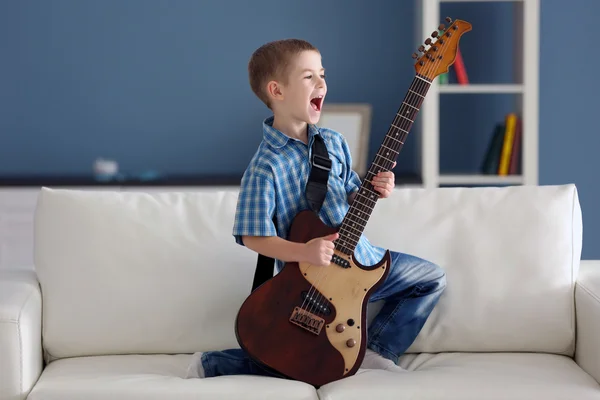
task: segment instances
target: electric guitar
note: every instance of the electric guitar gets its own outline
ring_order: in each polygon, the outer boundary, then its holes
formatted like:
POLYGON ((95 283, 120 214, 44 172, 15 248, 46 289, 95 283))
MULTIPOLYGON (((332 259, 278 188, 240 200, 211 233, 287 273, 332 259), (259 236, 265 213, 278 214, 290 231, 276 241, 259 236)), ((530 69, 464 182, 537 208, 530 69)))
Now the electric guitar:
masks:
POLYGON ((431 84, 438 75, 445 73, 454 62, 461 36, 473 28, 467 21, 446 19, 451 24, 445 31, 443 23, 432 34, 424 43, 430 47, 425 51, 424 45, 419 46, 420 57, 414 52, 416 74, 408 91, 339 229, 326 226, 312 210, 304 210, 296 215, 291 225, 288 240, 305 243, 315 238, 339 232, 330 265, 324 267, 295 262, 287 262, 280 272, 253 291, 240 307, 235 323, 236 340, 252 359, 287 378, 302 381, 317 387, 355 374, 362 362, 366 350, 367 338, 366 310, 369 298, 374 291, 387 277, 390 264, 390 253, 388 249, 380 262, 371 266, 362 265, 354 257, 354 250, 379 196, 369 181, 380 171, 388 171, 396 160, 431 84))

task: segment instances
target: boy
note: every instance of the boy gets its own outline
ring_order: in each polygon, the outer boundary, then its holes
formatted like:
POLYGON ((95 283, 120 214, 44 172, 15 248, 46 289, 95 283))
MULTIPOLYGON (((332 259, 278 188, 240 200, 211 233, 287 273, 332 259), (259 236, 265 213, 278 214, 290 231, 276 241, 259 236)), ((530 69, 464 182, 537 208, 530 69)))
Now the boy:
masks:
MULTIPOLYGON (((326 196, 319 214, 324 223, 335 228, 340 225, 361 183, 360 178, 351 168, 352 163, 348 145, 341 133, 317 127, 327 90, 320 53, 315 47, 303 40, 290 39, 267 43, 254 52, 248 64, 250 85, 253 91, 273 112, 273 116, 263 121, 263 139, 242 178, 233 232, 236 242, 256 252, 275 259, 278 273, 287 261, 307 262, 316 265, 327 266, 330 262, 337 234, 311 240, 307 243, 295 243, 286 240, 291 221, 299 211, 309 208, 305 195, 305 189, 310 167, 311 148, 314 135, 321 135, 325 143, 332 163, 326 196), (276 212, 276 227, 271 219, 276 212)), ((368 347, 361 369, 378 368, 393 371, 404 371, 397 364, 399 356, 412 344, 445 288, 445 273, 440 267, 425 260, 406 254, 391 251, 391 267, 387 279, 373 294, 369 301, 385 300, 385 304, 368 330, 368 347)), ((262 368, 239 349, 195 353, 189 366, 187 377, 209 377, 238 374, 277 375, 262 368)), ((355 249, 355 257, 364 265, 375 265, 384 255, 385 249, 374 246, 362 235, 355 249)), ((388 198, 394 186, 394 175, 390 170, 378 174, 371 182, 382 198, 388 198)))

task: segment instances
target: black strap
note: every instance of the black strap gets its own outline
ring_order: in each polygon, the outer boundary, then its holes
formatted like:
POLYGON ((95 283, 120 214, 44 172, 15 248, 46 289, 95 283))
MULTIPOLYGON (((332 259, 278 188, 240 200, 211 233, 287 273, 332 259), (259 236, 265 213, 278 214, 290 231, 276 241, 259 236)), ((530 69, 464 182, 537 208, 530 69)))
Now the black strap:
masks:
MULTIPOLYGON (((325 144, 321 136, 318 134, 313 136, 312 154, 311 161, 311 170, 308 178, 305 192, 306 198, 311 209, 317 213, 320 211, 327 192, 329 173, 331 169, 332 163, 325 144)), ((275 259, 259 254, 252 287, 252 291, 274 276, 275 259)), ((277 230, 276 218, 274 214, 273 221, 277 230)))
POLYGON ((325 198, 327 192, 329 172, 331 169, 332 163, 329 157, 327 149, 321 136, 315 134, 312 149, 311 169, 306 188, 306 198, 312 210, 318 213, 320 210, 325 198))
MULTIPOLYGON (((274 276, 274 272, 275 260, 272 258, 259 253, 251 291, 254 291, 255 289, 274 276)), ((273 216, 273 222, 277 227, 275 215, 273 216)))

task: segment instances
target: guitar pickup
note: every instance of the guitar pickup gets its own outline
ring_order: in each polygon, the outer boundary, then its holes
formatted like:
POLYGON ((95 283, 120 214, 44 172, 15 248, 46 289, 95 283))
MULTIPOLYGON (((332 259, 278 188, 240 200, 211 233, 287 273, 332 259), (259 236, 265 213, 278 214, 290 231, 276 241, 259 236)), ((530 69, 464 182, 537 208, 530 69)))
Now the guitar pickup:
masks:
POLYGON ((319 335, 325 322, 324 319, 317 316, 316 315, 296 306, 289 319, 290 322, 316 335, 319 335))
POLYGON ((317 291, 313 292, 309 297, 307 291, 303 291, 301 297, 303 304, 306 302, 308 308, 315 311, 317 313, 327 316, 331 314, 331 308, 328 301, 317 291), (308 301, 306 300, 308 296, 308 301))

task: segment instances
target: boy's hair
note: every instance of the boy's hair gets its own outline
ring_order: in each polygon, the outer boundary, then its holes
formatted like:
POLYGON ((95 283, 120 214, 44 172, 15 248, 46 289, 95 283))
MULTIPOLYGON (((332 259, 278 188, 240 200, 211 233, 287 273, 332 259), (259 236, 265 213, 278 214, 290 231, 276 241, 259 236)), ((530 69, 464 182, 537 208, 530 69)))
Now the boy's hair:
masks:
POLYGON ((287 77, 289 65, 294 56, 298 55, 301 51, 311 50, 319 52, 318 49, 308 42, 300 39, 285 39, 267 43, 258 48, 252 55, 248 64, 249 81, 252 90, 263 103, 269 108, 271 107, 265 87, 266 83, 272 79, 277 79, 287 85, 287 77))

